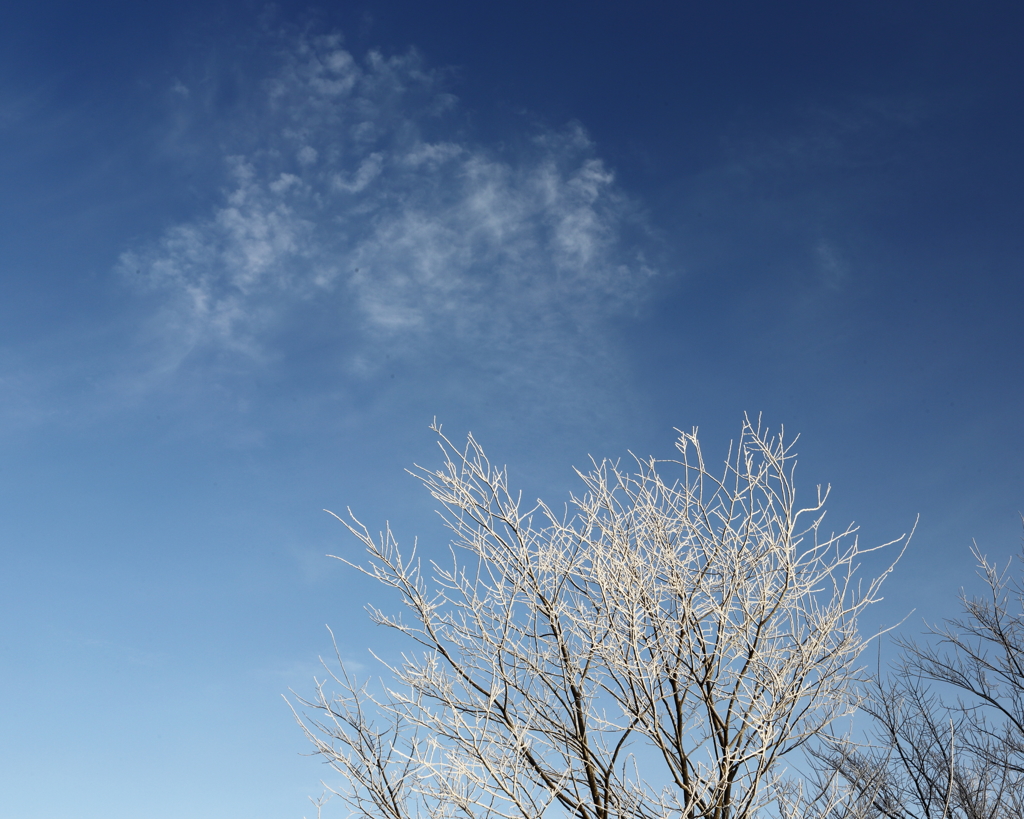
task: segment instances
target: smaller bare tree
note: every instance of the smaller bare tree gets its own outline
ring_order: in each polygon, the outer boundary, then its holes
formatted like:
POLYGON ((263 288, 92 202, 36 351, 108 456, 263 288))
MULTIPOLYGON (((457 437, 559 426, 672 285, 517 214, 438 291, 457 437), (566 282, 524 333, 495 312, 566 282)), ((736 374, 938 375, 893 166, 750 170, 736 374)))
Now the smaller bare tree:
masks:
POLYGON ((637 460, 632 475, 604 460, 580 475, 586 491, 561 513, 540 502, 528 510, 472 437, 460 451, 435 427, 446 462, 438 472, 421 469, 416 473, 442 507, 442 517, 454 536, 450 563, 423 571, 415 553, 402 554, 389 528, 376 538, 353 516, 346 525, 370 553, 365 575, 399 592, 407 618, 371 611, 372 620, 408 638, 418 649, 387 669, 392 681, 373 688, 355 682, 342 666, 300 703, 308 713, 295 715, 318 753, 342 776, 338 791, 356 815, 389 819, 532 819, 556 813, 585 819, 748 819, 786 797, 783 757, 815 738, 858 705, 859 659, 866 642, 857 629, 857 616, 877 598, 883 575, 861 586, 854 575, 864 553, 850 527, 838 534, 823 533, 825 490, 805 509, 795 502, 792 444, 747 420, 721 472, 706 466, 695 430, 678 438, 679 460, 637 460))
POLYGON ((970 598, 961 590, 960 601, 964 615, 928 630, 929 641, 897 640, 902 656, 890 674, 875 681, 863 711, 873 719, 873 742, 865 747, 836 742, 821 757, 825 773, 841 778, 852 797, 843 816, 900 819, 1014 819, 1024 816, 1024 586, 1009 574, 1009 565, 1001 570, 974 548, 986 594, 970 598))

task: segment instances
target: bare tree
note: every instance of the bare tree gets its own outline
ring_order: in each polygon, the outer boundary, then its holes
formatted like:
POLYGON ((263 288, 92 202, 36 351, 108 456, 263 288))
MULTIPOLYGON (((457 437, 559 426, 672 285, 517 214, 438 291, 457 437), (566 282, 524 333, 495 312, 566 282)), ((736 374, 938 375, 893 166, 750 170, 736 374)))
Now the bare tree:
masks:
POLYGON ((862 710, 872 718, 873 732, 871 744, 836 743, 820 757, 826 772, 840 776, 852 797, 846 816, 876 816, 894 819, 1018 819, 1024 815, 1024 586, 981 554, 975 545, 974 552, 987 593, 977 598, 959 594, 963 615, 928 630, 929 641, 897 640, 902 658, 887 676, 876 681, 862 710))
POLYGON ((442 507, 441 516, 453 534, 450 563, 424 571, 415 553, 402 554, 389 527, 376 539, 353 515, 345 524, 370 553, 365 575, 400 593, 405 617, 371 610, 372 621, 401 633, 419 648, 386 669, 392 681, 372 687, 355 683, 343 666, 301 703, 297 718, 320 756, 341 774, 342 785, 331 785, 357 815, 401 819, 537 819, 550 811, 583 819, 651 818, 743 819, 786 797, 783 756, 804 745, 858 705, 862 638, 856 618, 877 596, 886 572, 861 586, 854 576, 862 554, 852 527, 827 535, 822 527, 827 489, 806 509, 796 505, 792 443, 747 420, 721 471, 706 466, 695 430, 678 438, 678 460, 636 459, 633 474, 605 460, 578 474, 586 489, 559 513, 541 501, 528 510, 508 486, 506 470, 493 467, 473 437, 459 450, 435 427, 445 459, 442 470, 415 472, 442 507))

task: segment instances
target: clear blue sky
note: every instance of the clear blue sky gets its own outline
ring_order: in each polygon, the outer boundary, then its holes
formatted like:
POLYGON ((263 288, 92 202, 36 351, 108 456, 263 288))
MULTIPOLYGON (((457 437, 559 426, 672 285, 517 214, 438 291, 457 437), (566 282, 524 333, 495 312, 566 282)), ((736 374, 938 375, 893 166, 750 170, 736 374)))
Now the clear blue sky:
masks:
POLYGON ((403 468, 438 463, 429 424, 435 415, 454 439, 471 430, 525 491, 558 503, 588 456, 671 455, 675 428, 700 427, 706 452, 722 456, 746 411, 801 435, 798 487, 833 484, 832 525, 858 521, 866 544, 890 539, 922 523, 872 622, 919 632, 921 618, 954 614, 957 588, 972 581, 971 539, 1000 560, 1018 552, 1024 503, 1024 27, 1017 3, 881 3, 344 2, 323 6, 237 2, 41 2, 6 6, 0 44, 0 814, 21 819, 303 817, 325 771, 307 750, 280 695, 309 692, 331 623, 345 656, 371 670, 367 649, 381 638, 366 623, 365 602, 389 603, 326 553, 357 556, 355 542, 321 509, 352 507, 374 529, 389 518, 406 541, 419 532, 425 554, 443 548, 429 500, 403 468))

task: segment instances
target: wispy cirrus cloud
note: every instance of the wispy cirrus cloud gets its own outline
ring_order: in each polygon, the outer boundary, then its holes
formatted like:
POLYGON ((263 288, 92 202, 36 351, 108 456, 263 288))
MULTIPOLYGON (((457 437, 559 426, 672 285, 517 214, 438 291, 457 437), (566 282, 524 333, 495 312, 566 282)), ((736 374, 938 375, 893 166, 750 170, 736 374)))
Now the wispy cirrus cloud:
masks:
MULTIPOLYGON (((219 201, 203 215, 170 227, 156 240, 124 251, 119 266, 136 287, 158 294, 162 305, 152 325, 182 357, 197 349, 230 350, 245 359, 273 357, 282 335, 294 333, 346 334, 347 360, 352 369, 371 367, 381 349, 400 354, 430 344, 454 345, 477 356, 498 349, 540 356, 643 302, 653 273, 635 237, 644 231, 643 221, 580 125, 536 131, 510 147, 482 145, 466 136, 456 99, 446 91, 444 73, 427 69, 416 51, 388 58, 375 51, 357 61, 335 35, 293 40, 247 110, 236 112, 239 149, 225 151, 226 181, 219 201), (306 321, 311 310, 322 320, 306 321)), ((194 96, 178 79, 175 94, 186 105, 194 96)))

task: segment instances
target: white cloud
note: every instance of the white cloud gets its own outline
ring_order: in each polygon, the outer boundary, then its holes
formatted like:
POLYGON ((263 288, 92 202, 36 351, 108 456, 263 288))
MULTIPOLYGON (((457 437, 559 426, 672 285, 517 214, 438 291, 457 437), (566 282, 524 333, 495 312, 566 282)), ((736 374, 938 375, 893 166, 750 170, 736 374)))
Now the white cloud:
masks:
POLYGON ((830 243, 822 238, 815 247, 815 255, 822 282, 825 286, 831 289, 838 289, 843 285, 849 274, 849 266, 839 251, 830 243))
POLYGON ((120 265, 133 281, 161 293, 164 307, 155 323, 183 354, 200 347, 226 349, 259 358, 271 353, 282 332, 315 332, 296 318, 312 302, 336 311, 340 322, 356 322, 363 342, 348 352, 353 367, 362 366, 382 349, 400 353, 434 342, 453 343, 477 356, 494 350, 553 351, 583 329, 594 330, 604 318, 632 309, 647 295, 651 271, 626 236, 641 223, 580 126, 538 134, 517 151, 481 146, 461 136, 456 101, 414 52, 388 59, 375 51, 359 62, 341 47, 337 36, 295 42, 280 67, 264 85, 261 101, 245 118, 264 129, 242 154, 225 157, 229 177, 220 204, 204 216, 169 228, 156 242, 124 252, 120 265))

